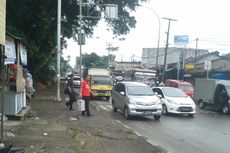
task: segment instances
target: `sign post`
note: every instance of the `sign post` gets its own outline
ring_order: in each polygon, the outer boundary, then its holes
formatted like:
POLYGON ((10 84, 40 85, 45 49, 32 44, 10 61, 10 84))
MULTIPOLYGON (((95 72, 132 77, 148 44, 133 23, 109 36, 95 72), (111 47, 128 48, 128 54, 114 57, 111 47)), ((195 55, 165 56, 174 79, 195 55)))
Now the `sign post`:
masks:
POLYGON ((209 72, 211 69, 211 61, 205 61, 204 64, 204 70, 208 71, 207 72, 207 74, 206 78, 209 78, 209 72))
MULTIPOLYGON (((175 35, 174 38, 174 44, 179 45, 184 45, 184 51, 182 50, 179 51, 179 61, 181 66, 182 64, 182 68, 184 71, 185 67, 186 63, 185 64, 186 54, 186 46, 188 43, 188 37, 189 39, 188 35, 175 35)), ((178 75, 179 77, 180 70, 178 67, 178 75)))

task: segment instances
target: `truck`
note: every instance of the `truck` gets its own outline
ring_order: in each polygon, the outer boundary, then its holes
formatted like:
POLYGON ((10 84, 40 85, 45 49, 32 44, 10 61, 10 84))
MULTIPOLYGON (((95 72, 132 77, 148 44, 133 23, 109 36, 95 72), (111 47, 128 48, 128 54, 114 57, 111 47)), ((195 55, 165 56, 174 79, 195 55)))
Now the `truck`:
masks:
POLYGON ((106 69, 96 68, 90 68, 88 71, 88 75, 90 75, 91 91, 94 93, 94 97, 105 97, 107 101, 109 100, 111 96, 112 87, 112 78, 109 72, 110 71, 106 69))
POLYGON ((194 94, 194 100, 197 102, 200 109, 204 109, 206 106, 210 106, 217 110, 219 110, 223 112, 225 114, 229 113, 230 105, 230 81, 228 80, 209 79, 201 78, 197 78, 195 79, 194 94))

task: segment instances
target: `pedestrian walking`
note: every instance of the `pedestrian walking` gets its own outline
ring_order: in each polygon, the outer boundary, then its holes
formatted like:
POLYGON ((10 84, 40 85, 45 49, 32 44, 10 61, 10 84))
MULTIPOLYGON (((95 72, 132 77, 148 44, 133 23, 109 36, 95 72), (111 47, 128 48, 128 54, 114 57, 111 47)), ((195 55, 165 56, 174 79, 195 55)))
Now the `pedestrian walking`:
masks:
POLYGON ((84 79, 81 84, 80 98, 84 100, 85 102, 85 111, 82 111, 82 115, 85 115, 85 112, 87 116, 91 116, 93 114, 90 114, 89 105, 90 100, 90 96, 91 94, 94 95, 94 94, 95 93, 91 92, 90 83, 90 77, 89 75, 85 75, 84 78, 84 79))
POLYGON ((69 101, 65 103, 67 107, 69 110, 73 110, 73 101, 74 103, 77 99, 76 100, 77 94, 74 90, 73 81, 73 74, 71 74, 68 79, 67 84, 67 88, 68 92, 67 92, 69 96, 69 101))

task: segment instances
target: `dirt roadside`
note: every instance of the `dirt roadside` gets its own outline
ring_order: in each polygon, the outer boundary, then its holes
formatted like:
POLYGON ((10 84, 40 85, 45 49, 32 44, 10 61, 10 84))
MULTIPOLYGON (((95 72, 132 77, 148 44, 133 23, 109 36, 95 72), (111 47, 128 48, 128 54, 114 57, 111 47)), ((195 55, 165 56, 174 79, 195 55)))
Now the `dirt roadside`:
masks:
MULTIPOLYGON (((153 146, 144 140, 145 139, 134 134, 131 130, 126 128, 121 124, 112 119, 109 114, 103 111, 99 111, 91 104, 91 111, 94 116, 87 117, 83 117, 80 115, 80 111, 68 111, 63 102, 54 102, 54 93, 46 91, 38 94, 28 105, 30 105, 31 109, 24 120, 18 121, 13 121, 9 120, 4 122, 4 136, 5 144, 11 142, 17 147, 25 148, 26 153, 165 153, 167 152, 159 147, 153 146)), ((74 107, 76 108, 76 102, 74 107)))

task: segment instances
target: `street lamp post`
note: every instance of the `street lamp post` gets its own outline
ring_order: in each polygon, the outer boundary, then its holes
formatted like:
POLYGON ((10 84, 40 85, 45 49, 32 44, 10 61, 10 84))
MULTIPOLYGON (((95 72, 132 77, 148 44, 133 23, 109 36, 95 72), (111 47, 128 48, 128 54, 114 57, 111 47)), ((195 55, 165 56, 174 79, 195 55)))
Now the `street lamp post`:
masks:
MULTIPOLYGON (((84 40, 82 29, 82 21, 83 17, 82 12, 82 5, 86 6, 89 5, 100 5, 98 4, 90 4, 84 3, 83 5, 82 0, 79 0, 79 19, 80 25, 79 32, 80 34, 78 36, 78 42, 80 49, 80 75, 82 78, 82 47, 83 43, 86 43, 82 41, 84 40)), ((107 18, 111 19, 115 19, 117 18, 118 10, 118 6, 115 4, 107 4, 102 6, 105 6, 105 13, 107 18)), ((84 16, 87 18, 94 18, 96 17, 88 16, 84 16)), ((80 80, 80 84, 81 82, 83 80, 80 80)))
MULTIPOLYGON (((79 29, 80 32, 78 40, 79 39, 78 41, 80 49, 80 69, 79 67, 80 73, 80 77, 82 77, 82 0, 79 0, 79 8, 80 6, 79 10, 79 14, 80 26, 80 31, 79 29)), ((82 81, 82 80, 81 78, 80 81, 80 85, 82 81)))
POLYGON ((156 15, 158 22, 158 36, 157 47, 156 62, 156 67, 158 70, 158 62, 159 56, 158 58, 159 54, 160 40, 161 25, 160 18, 157 12, 153 9, 149 7, 143 6, 141 7, 146 8, 150 10, 156 15))
POLYGON ((167 38, 166 43, 165 51, 164 58, 164 64, 162 77, 161 81, 163 82, 165 78, 165 72, 167 68, 167 64, 166 66, 167 60, 167 55, 168 45, 169 37, 170 25, 171 21, 177 21, 177 20, 169 18, 162 17, 164 18, 162 19, 165 19, 169 21, 168 26, 167 38))

